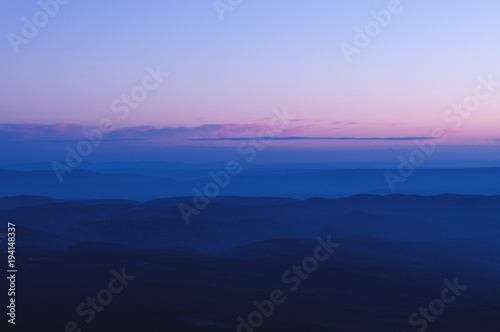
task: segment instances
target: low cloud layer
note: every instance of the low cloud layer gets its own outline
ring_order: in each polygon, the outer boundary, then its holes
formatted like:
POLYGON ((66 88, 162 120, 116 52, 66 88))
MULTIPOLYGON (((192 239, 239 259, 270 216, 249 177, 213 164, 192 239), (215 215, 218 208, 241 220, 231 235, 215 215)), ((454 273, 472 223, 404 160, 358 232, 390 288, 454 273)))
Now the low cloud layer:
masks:
MULTIPOLYGON (((145 141, 169 143, 173 145, 196 141, 238 141, 252 139, 271 140, 307 140, 311 141, 322 140, 344 140, 367 141, 401 141, 433 139, 433 137, 388 137, 336 136, 332 137, 326 136, 311 136, 310 133, 317 133, 318 129, 317 125, 308 125, 292 126, 275 133, 275 137, 258 137, 261 131, 268 128, 268 124, 258 123, 251 124, 209 124, 193 127, 174 127, 158 128, 151 126, 141 126, 118 128, 103 134, 104 141, 145 141)), ((74 124, 59 123, 52 125, 26 124, 0 124, 0 142, 7 143, 39 142, 68 143, 81 140, 98 129, 74 124)), ((342 123, 346 126, 351 126, 355 123, 342 123)))
POLYGON ((221 138, 206 138, 192 139, 199 141, 232 141, 255 140, 344 140, 367 141, 399 141, 422 140, 437 139, 437 137, 365 137, 305 137, 292 136, 288 137, 257 137, 245 138, 241 137, 221 138))

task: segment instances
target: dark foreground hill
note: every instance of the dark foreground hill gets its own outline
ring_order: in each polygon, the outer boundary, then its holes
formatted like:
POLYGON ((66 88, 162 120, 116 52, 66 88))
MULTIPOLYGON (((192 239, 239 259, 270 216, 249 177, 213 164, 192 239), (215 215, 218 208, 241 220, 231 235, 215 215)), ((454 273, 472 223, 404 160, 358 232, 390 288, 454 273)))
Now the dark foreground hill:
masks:
MULTIPOLYGON (((193 198, 168 198, 141 203, 133 201, 58 201, 41 197, 21 197, 1 199, 1 220, 15 222, 17 231, 17 331, 72 331, 72 325, 86 331, 236 331, 239 325, 253 319, 256 326, 244 325, 238 331, 417 331, 425 326, 427 331, 499 332, 500 296, 500 197, 445 195, 430 197, 396 195, 382 196, 360 195, 341 199, 312 198, 307 200, 267 198, 222 197, 215 200, 187 225, 180 215, 177 204, 190 202, 193 198), (115 281, 116 273, 131 277, 123 288, 115 281), (269 306, 274 291, 280 291, 282 303, 269 306), (96 297, 96 308, 87 303, 96 297), (121 290, 115 294, 109 292, 117 287, 121 290), (445 290, 456 284, 455 290, 445 290)), ((6 257, 5 240, 1 238, 2 256, 6 257)))

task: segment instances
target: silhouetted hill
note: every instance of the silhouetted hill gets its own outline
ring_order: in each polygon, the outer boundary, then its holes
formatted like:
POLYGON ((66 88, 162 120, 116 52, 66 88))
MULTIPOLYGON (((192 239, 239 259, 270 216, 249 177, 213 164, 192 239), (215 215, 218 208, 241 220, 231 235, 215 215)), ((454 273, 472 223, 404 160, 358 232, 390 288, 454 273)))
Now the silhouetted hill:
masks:
MULTIPOLYGON (((500 211, 499 196, 441 195, 432 197, 396 195, 358 195, 335 199, 314 198, 303 200, 283 198, 222 197, 215 199, 186 225, 177 206, 181 202, 191 204, 191 197, 157 199, 143 203, 127 200, 84 200, 60 201, 45 197, 10 197, 0 200, 5 208, 0 210, 0 219, 15 222, 17 230, 16 257, 18 270, 17 309, 20 314, 16 326, 21 331, 54 331, 63 329, 67 321, 76 321, 83 330, 96 331, 189 331, 234 331, 237 327, 237 316, 246 317, 256 309, 254 302, 267 300, 273 290, 280 289, 287 298, 263 324, 261 331, 415 331, 409 323, 410 315, 440 296, 444 286, 443 280, 457 280, 468 287, 429 327, 429 331, 496 331, 500 306, 500 262, 500 211), (88 326, 76 312, 78 305, 108 285, 114 269, 136 277, 88 326), (316 237, 328 238, 341 245, 305 277, 295 291, 290 287, 297 282, 284 278, 285 274, 309 262, 319 244, 316 237)), ((7 258, 4 246, 0 251, 7 258)))
POLYGON ((11 209, 20 207, 24 207, 40 205, 46 204, 54 202, 57 202, 57 200, 47 197, 41 196, 19 195, 20 196, 0 197, 0 209, 4 210, 5 209, 11 209))
POLYGON ((495 331, 500 305, 497 300, 500 295, 498 284, 500 270, 488 270, 492 263, 471 263, 456 254, 453 260, 448 259, 457 247, 444 248, 436 244, 390 242, 367 238, 336 239, 341 245, 328 260, 319 263, 317 270, 309 274, 296 291, 291 290, 293 283, 283 283, 283 273, 312 255, 317 243, 314 239, 291 239, 273 240, 233 249, 228 257, 217 257, 176 249, 140 250, 110 244, 86 242, 59 252, 24 249, 19 259, 19 269, 38 276, 50 276, 31 283, 27 274, 20 274, 18 299, 31 299, 19 302, 18 310, 24 314, 18 320, 18 329, 29 331, 28 323, 44 331, 63 326, 70 320, 93 331, 107 331, 123 327, 123 331, 160 331, 166 327, 176 331, 234 331, 238 324, 236 320, 238 316, 246 317, 256 309, 253 302, 269 299, 269 294, 276 289, 282 290, 287 299, 282 305, 276 306, 273 315, 266 319, 261 329, 268 331, 391 331, 412 330, 407 318, 421 306, 425 306, 442 293, 444 279, 457 280, 468 287, 430 326, 429 331, 495 331), (75 312, 76 306, 105 287, 112 276, 111 269, 124 272, 135 278, 89 326, 75 312), (134 315, 123 316, 123 312, 133 312, 134 315))
POLYGON ((13 221, 18 225, 66 239, 68 245, 87 240, 144 248, 181 247, 215 254, 243 244, 279 238, 313 238, 330 234, 337 237, 364 236, 396 241, 434 241, 452 239, 482 239, 500 235, 500 196, 475 196, 443 195, 432 197, 393 195, 383 196, 360 195, 347 198, 333 199, 314 198, 303 201, 293 199, 230 197, 222 197, 212 202, 186 225, 177 205, 182 202, 190 204, 190 198, 167 198, 141 203, 123 200, 57 201, 46 198, 16 197, 3 200, 15 200, 17 205, 22 207, 1 210, 0 215, 3 219, 13 221), (47 204, 29 206, 34 202, 47 204))

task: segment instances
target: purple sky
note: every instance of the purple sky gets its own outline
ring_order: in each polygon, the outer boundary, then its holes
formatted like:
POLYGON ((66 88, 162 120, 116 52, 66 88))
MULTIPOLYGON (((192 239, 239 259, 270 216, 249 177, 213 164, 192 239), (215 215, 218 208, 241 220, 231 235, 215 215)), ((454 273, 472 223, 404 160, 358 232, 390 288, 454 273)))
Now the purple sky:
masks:
MULTIPOLYGON (((274 140, 268 147, 279 149, 413 149, 415 144, 410 138, 432 138, 438 130, 449 138, 439 144, 457 146, 460 152, 481 145, 477 152, 483 160, 491 158, 489 151, 499 151, 500 83, 498 34, 500 22, 496 17, 500 4, 494 0, 464 3, 447 0, 438 3, 402 0, 395 6, 390 1, 366 0, 351 2, 320 0, 315 2, 278 0, 258 3, 246 1, 220 17, 210 1, 186 0, 181 2, 168 1, 145 5, 137 1, 90 1, 74 1, 52 8, 52 16, 31 36, 26 36, 26 22, 33 23, 42 8, 37 2, 8 2, 0 15, 0 27, 5 37, 0 45, 2 61, 0 131, 0 144, 15 161, 18 148, 27 152, 36 145, 38 153, 64 159, 66 146, 85 140, 84 129, 98 128, 102 122, 113 125, 114 130, 103 135, 108 144, 127 148, 139 158, 140 150, 191 147, 238 147, 237 142, 226 139, 254 137, 266 132, 278 137, 304 137, 296 140, 274 140), (357 27, 363 30, 392 6, 397 9, 364 48, 356 44, 357 27), (277 130, 269 130, 275 111, 286 108, 292 117, 277 130), (342 44, 359 48, 348 63, 342 44), (316 139, 320 137, 365 139, 316 139)), ((476 158, 465 153, 461 159, 476 158)))

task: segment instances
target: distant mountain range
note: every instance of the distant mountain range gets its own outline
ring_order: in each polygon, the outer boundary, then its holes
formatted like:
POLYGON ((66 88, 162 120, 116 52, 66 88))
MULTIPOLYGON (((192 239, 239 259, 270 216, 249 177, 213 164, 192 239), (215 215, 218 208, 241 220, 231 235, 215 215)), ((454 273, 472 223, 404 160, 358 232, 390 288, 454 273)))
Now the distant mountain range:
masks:
MULTIPOLYGON (((213 168, 140 168, 119 169, 105 168, 98 171, 76 170, 64 174, 61 184, 53 171, 28 171, 0 170, 0 197, 19 195, 47 196, 59 199, 130 199, 140 201, 145 201, 161 197, 193 196, 196 188, 203 193, 206 185, 214 182, 209 172, 219 172, 225 169, 214 166, 213 168)), ((339 198, 359 194, 388 195, 392 192, 385 178, 383 169, 332 169, 256 168, 244 169, 239 175, 231 176, 229 185, 219 188, 221 196, 278 197, 287 197, 305 199, 313 197, 339 198)), ((453 169, 417 169, 414 174, 395 186, 395 193, 424 195, 453 194, 494 195, 500 194, 500 168, 457 168, 453 169)), ((398 170, 392 170, 393 174, 398 174, 398 170)))
POLYGON ((191 225, 186 225, 178 208, 179 203, 191 204, 190 197, 158 199, 142 203, 124 200, 91 200, 77 201, 57 200, 46 197, 20 196, 0 198, 0 214, 4 220, 11 220, 21 226, 67 239, 72 245, 82 241, 96 241, 143 248, 180 247, 218 254, 235 246, 277 238, 311 238, 332 234, 336 237, 364 236, 400 242, 417 241, 431 241, 455 239, 481 239, 500 236, 500 196, 439 195, 434 197, 395 194, 386 196, 362 195, 336 199, 313 198, 305 200, 282 198, 217 197, 197 216, 193 216, 191 225))

